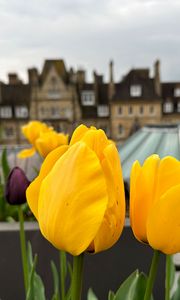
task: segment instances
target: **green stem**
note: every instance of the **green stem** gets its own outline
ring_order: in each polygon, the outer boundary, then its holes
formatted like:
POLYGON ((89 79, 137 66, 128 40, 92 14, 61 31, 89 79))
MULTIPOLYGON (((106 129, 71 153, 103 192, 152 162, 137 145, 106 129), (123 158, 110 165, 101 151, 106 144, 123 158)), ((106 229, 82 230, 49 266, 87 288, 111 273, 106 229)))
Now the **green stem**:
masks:
POLYGON ((144 298, 144 300, 150 300, 151 296, 154 283, 157 271, 158 264, 160 255, 160 251, 156 250, 154 250, 153 258, 152 261, 150 270, 148 279, 145 293, 144 298))
POLYGON ((66 270, 66 252, 62 251, 59 252, 60 266, 60 280, 61 296, 61 300, 65 300, 65 286, 66 270))
POLYGON ((73 270, 72 283, 71 296, 71 300, 81 300, 82 285, 82 281, 83 275, 82 277, 83 271, 83 265, 84 257, 84 253, 83 253, 78 256, 74 256, 73 259, 73 270))
POLYGON ((165 300, 170 300, 170 288, 171 272, 171 257, 170 255, 166 255, 166 272, 165 287, 165 300))
POLYGON ((21 252, 22 262, 23 270, 24 280, 25 292, 27 292, 28 288, 28 270, 27 259, 26 242, 24 228, 24 222, 22 209, 20 204, 18 207, 19 222, 20 226, 20 238, 21 252))

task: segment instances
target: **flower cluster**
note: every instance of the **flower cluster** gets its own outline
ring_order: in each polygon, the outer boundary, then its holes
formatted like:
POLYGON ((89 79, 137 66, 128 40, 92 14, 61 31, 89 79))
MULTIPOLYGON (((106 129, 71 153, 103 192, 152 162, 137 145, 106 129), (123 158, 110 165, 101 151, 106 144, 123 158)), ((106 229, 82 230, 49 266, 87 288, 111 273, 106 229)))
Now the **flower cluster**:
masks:
MULTIPOLYGON (((71 253, 74 257, 74 266, 71 289, 71 299, 80 300, 81 295, 82 257, 84 252, 96 253, 112 247, 119 238, 123 230, 125 218, 125 201, 123 177, 119 155, 114 143, 108 139, 103 130, 81 125, 75 130, 68 145, 68 136, 54 131, 52 127, 38 121, 31 121, 21 129, 33 148, 19 152, 19 157, 27 157, 38 151, 41 156, 45 158, 43 162, 38 176, 30 183, 21 169, 15 167, 9 175, 6 186, 6 198, 10 204, 21 204, 27 201, 31 210, 38 221, 40 229, 45 238, 57 248, 71 253)), ((148 279, 141 273, 135 272, 127 280, 127 286, 130 292, 120 287, 116 294, 111 295, 112 300, 123 300, 126 291, 133 295, 131 299, 135 299, 141 289, 142 296, 138 299, 150 300, 160 252, 167 254, 167 270, 171 269, 169 265, 169 254, 180 252, 180 203, 179 199, 180 191, 180 162, 171 156, 161 159, 155 154, 147 158, 142 166, 136 160, 132 167, 130 179, 130 220, 133 233, 138 240, 151 246, 154 250, 153 260, 150 274, 148 279)), ((23 260, 25 284, 26 289, 34 289, 33 285, 28 287, 29 277, 26 266, 26 260, 23 260)), ((166 300, 170 298, 170 271, 167 271, 166 280, 166 300)), ((62 299, 64 299, 64 288, 62 288, 62 299)), ((65 259, 63 254, 62 264, 65 259)), ((27 251, 23 250, 25 256, 27 251)), ((52 298, 55 299, 57 295, 52 298)))
POLYGON ((61 145, 65 145, 68 144, 68 135, 61 133, 56 132, 52 127, 46 126, 48 125, 39 121, 30 121, 29 123, 23 126, 22 127, 22 132, 23 134, 32 146, 31 148, 22 150, 18 155, 19 158, 26 158, 31 156, 35 154, 36 150, 42 157, 46 157, 49 152, 61 145))

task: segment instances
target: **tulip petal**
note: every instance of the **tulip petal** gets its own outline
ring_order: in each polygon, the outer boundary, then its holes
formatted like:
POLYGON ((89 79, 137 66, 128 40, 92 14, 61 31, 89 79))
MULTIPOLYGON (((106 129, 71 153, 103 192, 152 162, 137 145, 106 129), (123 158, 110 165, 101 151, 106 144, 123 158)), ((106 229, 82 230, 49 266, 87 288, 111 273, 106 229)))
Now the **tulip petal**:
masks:
POLYGON ((58 133, 54 131, 47 131, 49 132, 42 133, 39 138, 36 139, 35 144, 37 150, 40 154, 42 157, 46 157, 48 154, 49 153, 56 148, 62 145, 67 145, 68 143, 68 135, 65 135, 61 133, 58 133))
POLYGON ((153 203, 154 196, 155 190, 156 176, 159 163, 160 159, 158 155, 151 155, 144 163, 142 167, 140 165, 138 161, 135 162, 132 168, 130 182, 131 180, 130 201, 130 212, 131 224, 133 232, 137 239, 144 242, 147 242, 146 224, 149 211, 153 203))
POLYGON ((36 151, 34 147, 27 149, 25 149, 23 150, 18 153, 17 157, 23 159, 23 158, 27 158, 33 156, 34 155, 36 151))
POLYGON ((159 165, 157 181, 157 186, 155 199, 159 202, 159 198, 169 189, 174 186, 179 184, 180 180, 180 162, 176 159, 173 157, 168 156, 164 158, 163 158, 160 163, 159 165))
POLYGON ((67 151, 68 147, 69 146, 62 146, 57 148, 51 152, 49 154, 44 161, 41 167, 39 175, 36 178, 29 186, 26 191, 26 195, 28 204, 29 204, 30 208, 37 219, 38 219, 38 201, 40 188, 42 181, 47 175, 54 165, 57 160, 67 151))
POLYGON ((110 143, 105 134, 103 130, 99 129, 100 130, 93 129, 95 128, 90 128, 84 135, 81 140, 85 142, 97 155, 100 161, 101 160, 103 159, 103 152, 104 148, 110 144, 110 143))
POLYGON ((46 124, 39 121, 30 121, 29 123, 21 127, 22 131, 22 132, 29 142, 33 145, 34 145, 35 140, 39 137, 41 132, 46 132, 53 129, 51 128, 53 127, 48 127, 46 124))
POLYGON ((113 245, 118 239, 122 231, 124 225, 125 215, 125 203, 124 188, 123 179, 119 155, 116 148, 114 144, 109 144, 104 150, 103 154, 104 158, 101 162, 102 167, 105 175, 108 195, 108 204, 103 220, 102 224, 94 240, 94 244, 95 252, 99 252, 99 251, 107 249, 113 245))
POLYGON ((82 124, 81 125, 77 127, 73 133, 72 138, 71 136, 70 146, 81 140, 84 135, 89 129, 89 128, 82 124))
POLYGON ((151 246, 155 249, 160 250, 166 254, 172 254, 180 252, 180 185, 176 185, 168 190, 155 204, 152 209, 148 219, 147 226, 147 231, 148 241, 151 246))
POLYGON ((83 142, 78 142, 69 148, 69 150, 58 160, 49 174, 43 181, 40 192, 40 196, 38 206, 39 222, 42 233, 55 247, 66 251, 74 255, 78 255, 87 249, 92 242, 101 225, 108 201, 106 186, 106 183, 102 169, 96 154, 83 142))

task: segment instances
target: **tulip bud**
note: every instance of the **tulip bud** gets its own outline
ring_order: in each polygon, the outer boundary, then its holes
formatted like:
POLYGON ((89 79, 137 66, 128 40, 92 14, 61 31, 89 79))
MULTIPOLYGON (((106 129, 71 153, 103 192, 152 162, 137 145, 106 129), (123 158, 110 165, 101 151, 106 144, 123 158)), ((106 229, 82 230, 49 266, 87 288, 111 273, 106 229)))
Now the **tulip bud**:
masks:
POLYGON ((14 167, 11 171, 7 179, 6 185, 5 188, 5 197, 8 203, 12 205, 18 205, 22 204, 26 202, 26 190, 30 183, 30 182, 27 178, 24 172, 21 168, 17 167, 14 167))
POLYGON ((40 173, 27 189, 26 193, 29 206, 39 222, 40 229, 46 239, 50 241, 56 248, 66 251, 74 255, 79 255, 85 251, 96 253, 110 248, 119 239, 124 225, 125 211, 125 204, 123 179, 119 157, 115 144, 108 140, 103 130, 98 130, 94 127, 89 128, 81 124, 74 132, 69 145, 61 146, 50 152, 46 157, 41 167, 40 173))

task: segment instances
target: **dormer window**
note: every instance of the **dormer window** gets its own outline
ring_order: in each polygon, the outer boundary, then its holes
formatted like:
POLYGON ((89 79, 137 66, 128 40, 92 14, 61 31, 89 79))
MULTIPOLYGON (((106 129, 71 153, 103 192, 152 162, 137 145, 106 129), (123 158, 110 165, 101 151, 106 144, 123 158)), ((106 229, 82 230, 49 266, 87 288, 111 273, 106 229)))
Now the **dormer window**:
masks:
POLYGON ((140 97, 142 94, 142 89, 141 85, 131 85, 130 88, 130 96, 133 97, 140 97))
POLYGON ((180 97, 180 87, 176 87, 174 90, 174 97, 180 97))
POLYGON ((3 118, 11 118, 12 116, 12 108, 9 106, 3 106, 5 107, 1 107, 0 110, 0 117, 3 118))
POLYGON ((173 111, 173 103, 171 102, 165 102, 163 105, 163 112, 166 113, 172 113, 173 111))
POLYGON ((15 107, 15 116, 18 118, 27 118, 28 116, 28 108, 25 106, 19 106, 15 107))
POLYGON ((48 94, 48 99, 54 99, 55 100, 61 98, 61 96, 59 90, 53 89, 49 89, 48 94))
POLYGON ((97 113, 98 111, 98 116, 101 117, 108 117, 109 115, 109 107, 106 105, 99 105, 98 108, 97 113))
POLYGON ((84 106, 90 106, 95 105, 95 95, 93 91, 82 91, 81 94, 81 101, 84 106))

